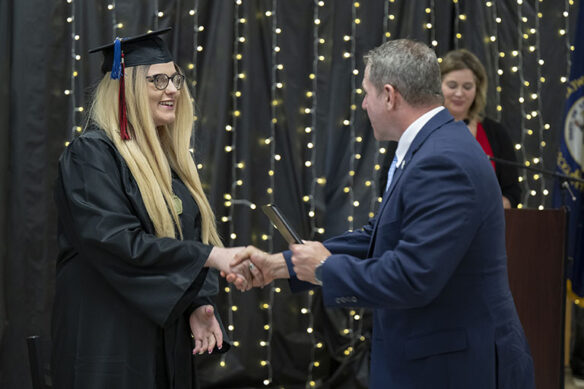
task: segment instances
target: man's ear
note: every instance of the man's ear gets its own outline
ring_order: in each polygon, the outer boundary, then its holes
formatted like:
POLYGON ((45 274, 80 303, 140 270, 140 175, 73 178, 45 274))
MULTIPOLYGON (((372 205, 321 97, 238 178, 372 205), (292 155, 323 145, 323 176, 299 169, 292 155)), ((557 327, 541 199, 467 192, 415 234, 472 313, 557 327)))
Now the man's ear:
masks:
POLYGON ((385 104, 388 109, 395 108, 397 91, 393 85, 389 84, 385 84, 383 89, 384 99, 385 104))

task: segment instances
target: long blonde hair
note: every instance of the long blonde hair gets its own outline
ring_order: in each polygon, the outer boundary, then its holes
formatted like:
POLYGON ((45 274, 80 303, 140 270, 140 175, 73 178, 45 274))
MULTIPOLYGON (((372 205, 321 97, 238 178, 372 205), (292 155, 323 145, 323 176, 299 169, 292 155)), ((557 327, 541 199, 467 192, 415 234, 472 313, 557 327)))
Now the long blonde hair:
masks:
POLYGON ((126 162, 138 186, 147 211, 158 237, 168 237, 177 238, 177 233, 182 240, 182 230, 179 218, 174 206, 173 197, 171 167, 188 189, 196 202, 200 211, 202 220, 201 237, 203 243, 222 246, 216 227, 215 217, 203 190, 195 164, 189 150, 190 139, 193 129, 193 108, 191 96, 187 87, 181 88, 175 107, 176 116, 173 124, 156 128, 151 114, 146 78, 149 66, 141 65, 125 69, 125 95, 131 140, 121 140, 118 119, 118 99, 119 81, 111 79, 109 71, 103 78, 97 88, 89 115, 90 120, 104 130, 126 162))

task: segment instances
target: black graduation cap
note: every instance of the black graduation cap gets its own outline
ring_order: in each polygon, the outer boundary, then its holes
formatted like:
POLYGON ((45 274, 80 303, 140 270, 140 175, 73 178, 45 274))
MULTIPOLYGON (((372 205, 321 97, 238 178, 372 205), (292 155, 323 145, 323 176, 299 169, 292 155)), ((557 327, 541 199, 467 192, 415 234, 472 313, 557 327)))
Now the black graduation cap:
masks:
POLYGON ((128 132, 125 97, 125 67, 130 67, 140 65, 148 65, 160 63, 165 63, 173 61, 172 56, 167 46, 159 35, 166 33, 173 28, 167 28, 132 37, 124 38, 116 38, 113 43, 98 47, 89 51, 89 53, 102 52, 104 56, 102 67, 104 73, 111 71, 111 79, 119 79, 119 113, 120 135, 123 140, 129 140, 130 136, 128 132))
POLYGON ((120 66, 121 59, 119 56, 123 51, 125 67, 141 65, 149 65, 159 63, 166 63, 174 60, 165 42, 161 39, 159 35, 169 32, 172 28, 167 28, 132 37, 122 38, 117 38, 113 43, 101 46, 90 50, 89 53, 102 52, 104 56, 104 60, 102 66, 102 71, 105 73, 113 70, 117 70, 116 67, 120 66), (115 51, 119 50, 119 54, 115 51))

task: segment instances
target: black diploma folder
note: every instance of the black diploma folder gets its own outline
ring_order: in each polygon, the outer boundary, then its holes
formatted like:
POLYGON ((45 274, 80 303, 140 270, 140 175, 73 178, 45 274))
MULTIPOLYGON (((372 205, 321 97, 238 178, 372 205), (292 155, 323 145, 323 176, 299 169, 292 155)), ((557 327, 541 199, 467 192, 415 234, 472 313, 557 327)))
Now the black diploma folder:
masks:
POLYGON ((261 206, 262 210, 268 217, 274 226, 280 233, 286 241, 290 244, 303 244, 302 240, 299 236, 290 225, 287 221, 283 215, 279 210, 274 204, 268 204, 261 206))

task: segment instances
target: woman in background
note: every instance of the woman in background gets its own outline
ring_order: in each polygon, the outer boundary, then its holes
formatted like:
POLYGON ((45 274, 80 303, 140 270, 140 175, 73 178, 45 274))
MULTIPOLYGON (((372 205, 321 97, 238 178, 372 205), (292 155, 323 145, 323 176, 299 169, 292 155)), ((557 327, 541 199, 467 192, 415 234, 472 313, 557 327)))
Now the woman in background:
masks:
MULTIPOLYGON (((515 154, 512 142, 506 129, 498 123, 483 116, 483 112, 486 104, 487 88, 487 75, 483 66, 477 57, 466 49, 451 51, 445 55, 440 65, 442 80, 442 90, 444 97, 444 105, 455 119, 465 122, 470 131, 480 144, 487 155, 496 158, 516 162, 515 154)), ((514 208, 520 202, 521 194, 521 188, 519 184, 517 168, 513 166, 492 162, 502 193, 502 200, 504 208, 514 208)))

